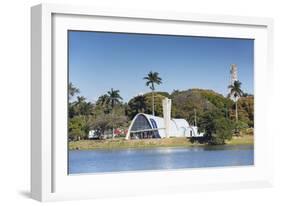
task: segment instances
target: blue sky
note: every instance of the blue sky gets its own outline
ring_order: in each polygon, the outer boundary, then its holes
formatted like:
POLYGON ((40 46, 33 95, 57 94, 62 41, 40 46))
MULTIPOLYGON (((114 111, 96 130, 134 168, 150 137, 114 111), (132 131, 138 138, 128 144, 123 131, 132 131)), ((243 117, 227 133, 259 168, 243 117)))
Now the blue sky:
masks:
POLYGON ((253 93, 254 40, 242 39, 216 38, 180 36, 154 35, 130 34, 97 32, 69 31, 69 81, 79 88, 81 92, 79 95, 84 95, 89 101, 95 101, 99 96, 104 94, 112 88, 118 89, 125 102, 140 93, 150 92, 149 88, 145 86, 145 80, 142 79, 149 71, 158 72, 164 83, 156 87, 156 91, 165 91, 171 93, 174 89, 185 90, 193 88, 211 89, 224 95, 227 95, 227 89, 230 79, 230 64, 237 64, 238 68, 238 77, 242 84, 242 89, 248 93, 253 93))

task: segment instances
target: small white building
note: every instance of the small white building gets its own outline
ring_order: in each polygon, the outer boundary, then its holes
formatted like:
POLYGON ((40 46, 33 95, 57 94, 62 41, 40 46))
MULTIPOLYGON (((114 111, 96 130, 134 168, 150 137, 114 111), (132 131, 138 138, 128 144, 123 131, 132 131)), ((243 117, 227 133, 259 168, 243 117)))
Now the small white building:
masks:
POLYGON ((96 138, 96 134, 95 136, 96 130, 90 130, 88 134, 88 138, 91 139, 96 138))
POLYGON ((171 118, 171 99, 165 98, 162 103, 163 107, 163 118, 147 114, 141 113, 137 114, 132 121, 127 132, 126 139, 139 138, 154 138, 185 137, 194 137, 201 136, 204 134, 199 134, 197 126, 192 126, 184 119, 175 119, 171 118))

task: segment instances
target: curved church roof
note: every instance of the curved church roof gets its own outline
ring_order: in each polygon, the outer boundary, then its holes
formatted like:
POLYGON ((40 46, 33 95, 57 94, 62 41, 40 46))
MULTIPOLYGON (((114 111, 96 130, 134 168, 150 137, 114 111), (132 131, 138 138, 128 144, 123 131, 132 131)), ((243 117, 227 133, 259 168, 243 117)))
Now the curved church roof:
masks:
MULTIPOLYGON (((140 113, 136 115, 132 121, 128 131, 128 134, 140 131, 156 131, 161 138, 166 136, 165 135, 165 131, 164 118, 147 114, 143 113, 140 113)), ((182 136, 186 136, 186 133, 190 130, 194 130, 185 119, 176 119, 172 118, 169 123, 169 130, 170 136, 178 137, 182 136)))

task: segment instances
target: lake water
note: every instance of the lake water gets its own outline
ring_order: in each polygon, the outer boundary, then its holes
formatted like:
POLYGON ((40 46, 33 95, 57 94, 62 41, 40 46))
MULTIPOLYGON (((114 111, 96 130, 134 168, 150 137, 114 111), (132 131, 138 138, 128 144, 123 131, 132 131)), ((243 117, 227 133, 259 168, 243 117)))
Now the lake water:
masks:
POLYGON ((183 148, 163 148, 141 149, 100 150, 84 151, 76 150, 78 151, 69 151, 69 174, 89 173, 110 172, 128 171, 151 170, 171 169, 194 168, 210 167, 233 166, 254 165, 254 148, 250 145, 241 145, 239 146, 206 146, 183 148))

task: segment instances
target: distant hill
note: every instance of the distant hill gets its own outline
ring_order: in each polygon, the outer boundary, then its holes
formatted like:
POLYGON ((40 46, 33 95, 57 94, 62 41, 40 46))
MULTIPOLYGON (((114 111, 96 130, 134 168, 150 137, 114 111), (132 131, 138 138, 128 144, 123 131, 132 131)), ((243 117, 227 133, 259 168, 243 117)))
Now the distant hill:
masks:
POLYGON ((228 108, 232 105, 232 101, 230 99, 226 98, 222 95, 211 90, 197 89, 188 89, 190 90, 178 91, 174 92, 171 94, 172 104, 172 116, 176 118, 183 118, 187 119, 190 123, 194 122, 195 116, 194 118, 195 112, 196 109, 197 118, 198 117, 202 116, 204 112, 208 111, 219 110, 223 112, 227 113, 227 108, 228 108))

